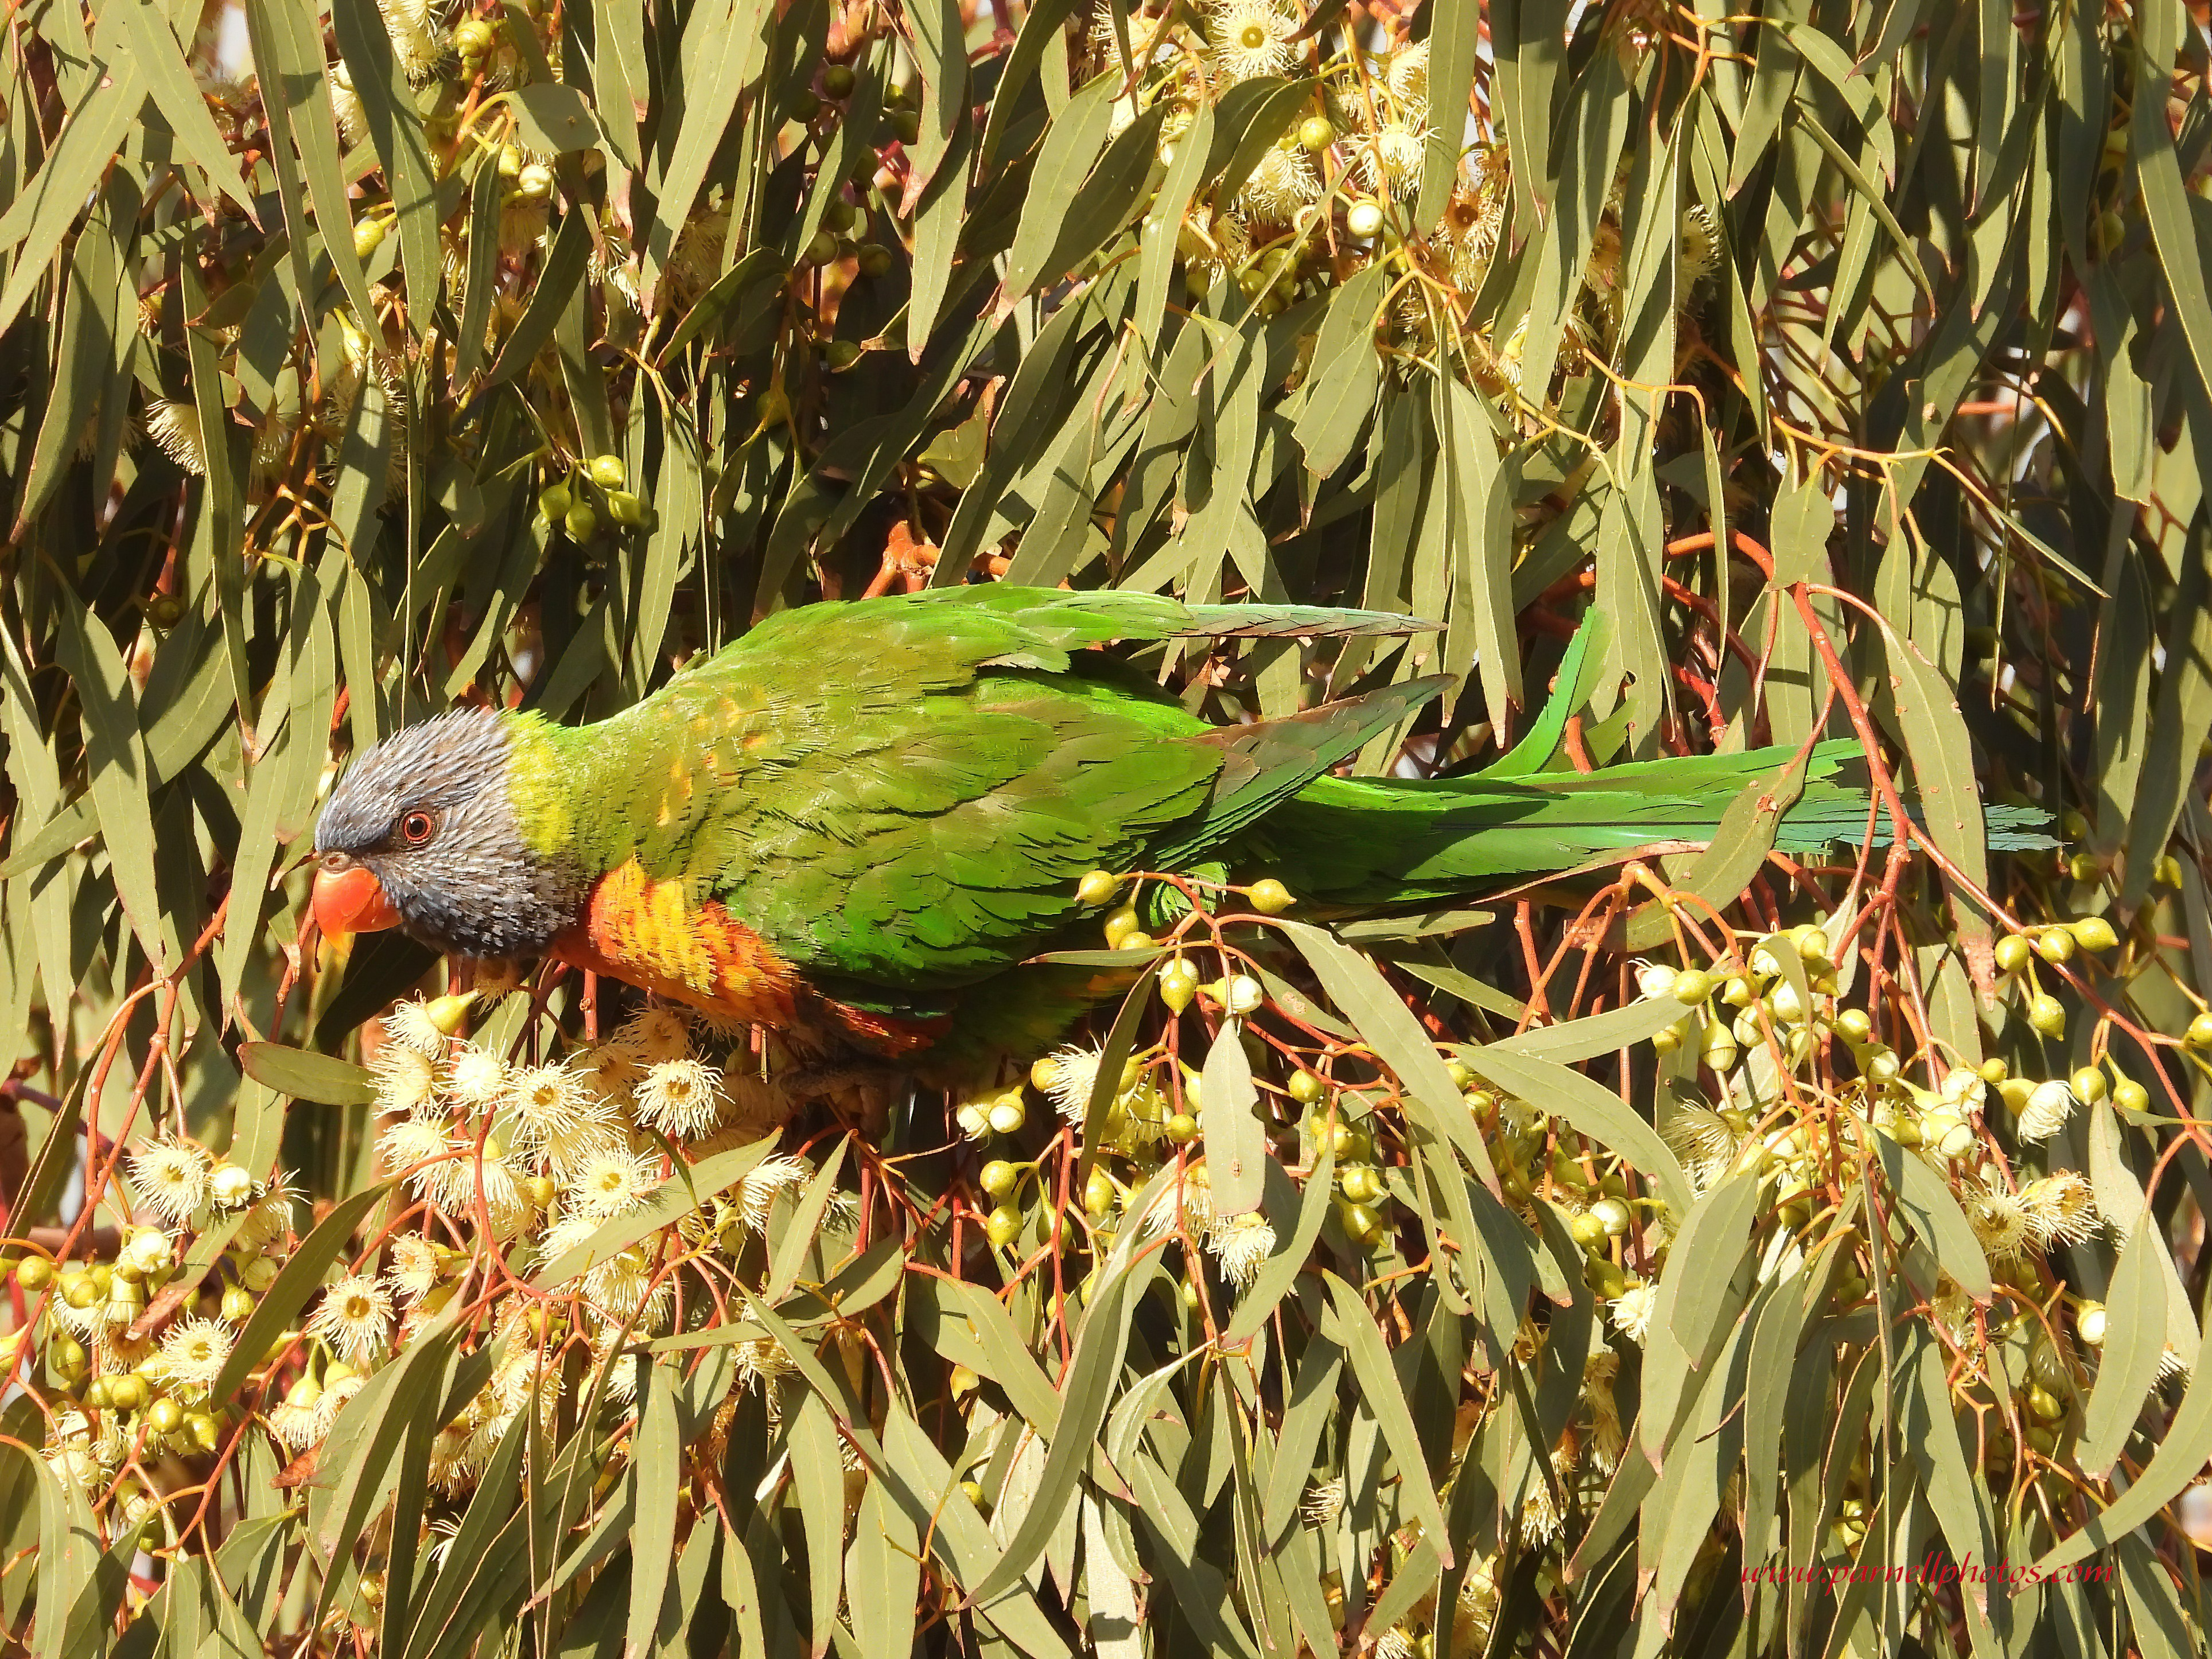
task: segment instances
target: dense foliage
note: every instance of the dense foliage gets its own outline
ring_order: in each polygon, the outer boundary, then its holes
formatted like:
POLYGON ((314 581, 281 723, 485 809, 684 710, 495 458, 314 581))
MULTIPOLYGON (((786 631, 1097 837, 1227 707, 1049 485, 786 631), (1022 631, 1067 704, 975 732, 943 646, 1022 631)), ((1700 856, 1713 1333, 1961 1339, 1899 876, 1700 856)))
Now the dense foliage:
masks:
POLYGON ((2181 6, 1317 2, 432 0, 27 0, 0 25, 0 734, 6 740, 0 1020, 15 1055, 0 1128, 9 1300, 0 1317, 0 1639, 34 1652, 988 1654, 2198 1652, 2207 1456, 2212 825, 2199 766, 2212 730, 2211 64, 2181 6), (1349 921, 1311 914, 1279 882, 1206 870, 1097 873, 1129 903, 1072 957, 1141 974, 1089 1032, 969 1099, 910 1088, 870 1121, 797 1089, 774 1032, 716 1027, 555 967, 441 963, 390 935, 338 949, 306 925, 307 831, 343 758, 410 718, 466 701, 596 718, 784 605, 996 578, 1399 609, 1433 622, 1413 639, 1186 644, 1138 660, 1221 722, 1442 671, 1455 690, 1358 763, 1419 775, 1489 760, 1534 729, 1559 766, 1855 736, 1875 785, 1866 849, 1808 863, 1771 851, 1794 772, 1746 790, 1709 849, 1669 846, 1436 913, 1349 921), (1992 857, 1982 812, 1998 799, 2049 809, 2059 851, 1992 857), (1584 616, 1595 673, 1535 717, 1584 616))

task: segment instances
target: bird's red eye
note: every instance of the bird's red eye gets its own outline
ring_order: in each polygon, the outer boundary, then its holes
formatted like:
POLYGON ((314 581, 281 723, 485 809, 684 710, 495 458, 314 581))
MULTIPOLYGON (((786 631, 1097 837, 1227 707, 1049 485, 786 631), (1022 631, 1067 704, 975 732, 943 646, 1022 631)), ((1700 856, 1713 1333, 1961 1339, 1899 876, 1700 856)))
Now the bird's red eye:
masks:
POLYGON ((410 846, 420 846, 429 841, 436 829, 436 821, 432 813, 416 809, 404 814, 398 824, 401 839, 410 846))

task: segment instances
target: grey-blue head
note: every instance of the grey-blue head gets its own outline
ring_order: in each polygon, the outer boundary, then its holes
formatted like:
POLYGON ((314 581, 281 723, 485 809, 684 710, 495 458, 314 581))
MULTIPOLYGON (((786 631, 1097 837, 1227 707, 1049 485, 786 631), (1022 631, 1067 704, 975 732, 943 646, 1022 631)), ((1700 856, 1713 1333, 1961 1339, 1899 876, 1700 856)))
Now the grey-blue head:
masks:
POLYGON ((336 935, 396 926, 440 951, 482 958, 539 954, 576 916, 586 887, 579 873, 534 855, 520 835, 506 782, 512 731, 507 718, 493 710, 464 708, 407 727, 362 755, 333 790, 319 820, 314 840, 319 863, 313 909, 325 933, 336 935))

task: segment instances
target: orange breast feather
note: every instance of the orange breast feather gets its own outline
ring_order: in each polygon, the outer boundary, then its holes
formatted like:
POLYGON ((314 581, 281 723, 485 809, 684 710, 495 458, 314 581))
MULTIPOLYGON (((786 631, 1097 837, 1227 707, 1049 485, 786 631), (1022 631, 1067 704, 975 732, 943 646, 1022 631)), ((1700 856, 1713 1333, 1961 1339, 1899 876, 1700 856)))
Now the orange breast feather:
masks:
POLYGON ((602 876, 591 891, 583 919, 555 941, 553 954, 574 966, 620 979, 659 996, 733 1020, 783 1030, 803 1025, 839 1029, 859 1046, 888 1057, 908 1055, 929 1047, 950 1023, 944 1018, 913 1021, 854 1008, 812 993, 798 968, 715 900, 690 904, 679 881, 650 881, 634 861, 602 876))
POLYGON ((555 954, 573 966, 618 978, 662 996, 742 1022, 781 1027, 793 1021, 802 993, 798 971, 716 901, 689 902, 680 881, 652 881, 633 861, 602 876, 591 891, 582 921, 556 941, 555 954))

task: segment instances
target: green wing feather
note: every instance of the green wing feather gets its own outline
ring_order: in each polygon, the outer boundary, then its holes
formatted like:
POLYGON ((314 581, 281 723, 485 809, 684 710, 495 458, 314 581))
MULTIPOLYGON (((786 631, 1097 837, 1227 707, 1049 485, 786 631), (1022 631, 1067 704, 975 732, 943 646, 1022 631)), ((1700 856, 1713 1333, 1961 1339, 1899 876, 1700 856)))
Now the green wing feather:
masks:
MULTIPOLYGON (((683 879, 696 899, 716 898, 798 966, 822 978, 924 996, 989 976, 1038 948, 1079 909, 1074 888, 1089 869, 1136 867, 1161 833, 1201 811, 1229 754, 1172 700, 1121 675, 1071 673, 1073 652, 1113 638, 1157 638, 1202 627, 1189 609, 1152 596, 972 588, 921 597, 808 607, 781 615, 637 707, 592 730, 593 772, 607 780, 590 857, 601 869, 635 856, 654 879, 683 879)), ((1358 626, 1330 613, 1269 608, 1266 626, 1358 626)))
POLYGON ((1451 676, 1437 675, 1395 685, 1276 721, 1211 730, 1197 741, 1216 744, 1224 752, 1224 764, 1200 816, 1152 855, 1161 868, 1179 869, 1216 851, 1353 754, 1372 737, 1394 727, 1451 685, 1451 676))
POLYGON ((1289 605, 1188 605, 1165 596, 1128 592, 1080 592, 987 584, 945 589, 887 599, 805 606, 775 614, 701 669, 757 656, 775 657, 858 637, 879 641, 895 651, 908 643, 924 646, 936 670, 957 678, 994 668, 1066 671, 1073 651, 1121 640, 1155 640, 1182 637, 1260 638, 1407 635, 1437 625, 1390 613, 1289 605))

